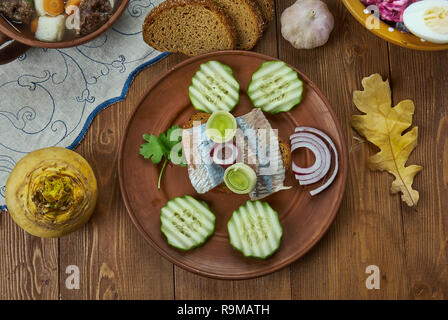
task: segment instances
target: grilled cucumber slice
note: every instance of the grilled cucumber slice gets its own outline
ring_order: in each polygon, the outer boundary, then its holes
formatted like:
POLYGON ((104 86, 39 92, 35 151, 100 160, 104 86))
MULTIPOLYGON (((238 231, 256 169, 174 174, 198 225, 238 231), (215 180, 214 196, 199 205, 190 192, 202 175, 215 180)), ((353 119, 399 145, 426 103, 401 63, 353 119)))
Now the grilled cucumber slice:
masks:
POLYGON ((228 223, 228 231, 231 245, 245 256, 254 258, 265 259, 275 253, 279 248, 283 232, 278 216, 277 212, 272 209, 268 203, 259 201, 248 201, 246 204, 238 208, 233 214, 228 223))
POLYGON ((211 113, 218 111, 231 111, 238 104, 239 100, 240 85, 239 84, 233 75, 233 71, 230 67, 219 62, 213 60, 206 63, 202 64, 192 79, 192 83, 189 89, 189 96, 194 108, 200 111, 211 113))
POLYGON ((269 61, 261 64, 260 68, 254 73, 248 88, 248 95, 255 107, 261 108, 262 111, 274 114, 288 111, 301 102, 303 91, 303 82, 300 80, 297 72, 282 61, 269 61))
POLYGON ((205 243, 210 236, 214 233, 216 217, 210 210, 207 204, 199 201, 190 196, 184 196, 175 198, 169 201, 161 210, 161 231, 166 237, 169 244, 174 247, 183 250, 190 250, 205 243))

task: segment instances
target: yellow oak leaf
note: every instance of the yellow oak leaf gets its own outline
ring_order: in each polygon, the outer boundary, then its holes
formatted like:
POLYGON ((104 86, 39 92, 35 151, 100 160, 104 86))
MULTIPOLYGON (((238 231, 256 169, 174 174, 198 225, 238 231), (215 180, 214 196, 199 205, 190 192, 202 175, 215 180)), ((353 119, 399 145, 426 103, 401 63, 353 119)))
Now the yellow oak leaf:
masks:
POLYGON ((368 159, 368 165, 371 170, 387 171, 395 177, 391 189, 392 194, 402 192, 402 200, 409 206, 415 206, 419 199, 419 192, 411 188, 415 175, 424 167, 416 165, 405 166, 410 154, 414 150, 417 145, 418 127, 413 128, 405 134, 402 133, 411 126, 414 112, 414 103, 410 100, 405 100, 392 108, 391 91, 390 86, 388 81, 383 81, 379 74, 374 74, 362 80, 364 91, 355 91, 353 95, 353 101, 357 108, 365 114, 352 116, 351 123, 352 127, 360 134, 380 149, 378 153, 368 159))

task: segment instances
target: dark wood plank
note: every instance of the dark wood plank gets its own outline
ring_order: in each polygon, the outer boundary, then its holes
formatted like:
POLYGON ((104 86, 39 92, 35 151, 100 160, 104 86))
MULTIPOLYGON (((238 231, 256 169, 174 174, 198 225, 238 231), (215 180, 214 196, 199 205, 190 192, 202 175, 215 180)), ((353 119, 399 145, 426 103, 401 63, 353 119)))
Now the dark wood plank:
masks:
POLYGON ((173 279, 173 267, 145 242, 131 221, 122 202, 119 187, 117 170, 118 150, 125 124, 138 100, 152 81, 173 64, 172 59, 168 59, 160 62, 138 75, 131 87, 126 100, 116 104, 102 111, 94 121, 84 140, 77 149, 91 164, 97 176, 100 194, 96 210, 89 224, 83 229, 61 239, 60 246, 60 259, 61 277, 66 278, 64 272, 66 267, 73 264, 79 266, 81 275, 81 290, 68 290, 65 286, 65 281, 61 281, 60 287, 62 299, 172 299, 174 294, 173 279))
POLYGON ((231 281, 223 280, 214 280, 195 275, 184 270, 176 267, 175 271, 176 279, 175 285, 176 291, 176 299, 213 299, 220 300, 224 299, 259 300, 269 299, 273 300, 278 299, 291 299, 290 267, 288 267, 270 275, 250 280, 231 281))
POLYGON ((409 164, 420 164, 424 166, 423 171, 415 178, 415 188, 420 192, 420 199, 416 209, 411 209, 406 206, 402 206, 403 232, 405 241, 406 259, 406 272, 409 279, 410 297, 417 299, 448 299, 448 203, 447 199, 448 187, 448 52, 422 52, 412 51, 390 45, 391 67, 394 103, 407 99, 413 100, 416 106, 413 124, 419 126, 419 133, 418 146, 409 159, 409 164))
MULTIPOLYGON (((344 201, 334 223, 325 237, 311 252, 292 266, 292 288, 293 298, 344 299, 373 298, 407 298, 408 290, 400 213, 400 199, 389 196, 390 178, 384 174, 370 172, 366 166, 366 158, 375 151, 366 144, 359 145, 350 126, 350 116, 356 112, 352 100, 352 90, 361 89, 361 79, 373 73, 380 73, 384 78, 389 76, 387 44, 369 33, 349 15, 340 1, 326 1, 335 18, 335 28, 328 43, 323 47, 313 50, 296 50, 283 39, 279 40, 279 57, 297 67, 311 78, 321 89, 333 106, 339 118, 346 136, 350 154, 350 169, 344 201), (365 281, 368 276, 365 272, 366 267, 371 264, 379 266, 383 278, 380 290, 366 290, 365 281)), ((277 16, 294 1, 277 1, 279 5, 277 16)))
POLYGON ((1 212, 0 218, 0 300, 8 299, 58 299, 58 239, 39 239, 28 234, 16 225, 7 212, 1 212))

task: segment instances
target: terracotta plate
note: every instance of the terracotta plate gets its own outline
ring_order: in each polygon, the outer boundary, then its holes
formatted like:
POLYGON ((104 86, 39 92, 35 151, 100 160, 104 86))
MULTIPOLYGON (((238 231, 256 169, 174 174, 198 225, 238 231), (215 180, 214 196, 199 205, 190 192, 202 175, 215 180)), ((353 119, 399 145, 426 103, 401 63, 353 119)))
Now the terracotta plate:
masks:
MULTIPOLYGON (((336 180, 330 188, 318 196, 311 197, 306 189, 299 186, 291 172, 287 172, 286 185, 294 186, 291 190, 279 192, 265 199, 279 214, 284 231, 281 247, 275 255, 265 261, 246 258, 231 247, 227 234, 227 223, 234 211, 248 200, 248 196, 210 192, 204 195, 198 195, 194 190, 189 180, 186 168, 169 166, 164 174, 161 191, 156 188, 160 168, 138 155, 143 133, 159 134, 175 124, 182 125, 195 111, 189 102, 188 89, 192 77, 202 63, 212 60, 218 60, 232 68, 241 86, 241 97, 239 105, 234 109, 234 114, 238 116, 249 112, 252 107, 245 92, 252 74, 263 62, 274 58, 251 52, 228 51, 204 55, 187 60, 170 70, 151 86, 142 99, 130 119, 122 141, 119 162, 119 176, 123 199, 131 218, 147 240, 157 251, 176 265, 198 274, 210 277, 224 279, 246 279, 267 274, 286 266, 302 256, 317 243, 330 226, 340 205, 346 182, 348 161, 347 150, 343 134, 333 111, 326 99, 315 85, 304 75, 298 72, 305 83, 304 99, 301 104, 288 113, 268 117, 273 128, 278 128, 281 137, 285 142, 298 124, 307 125, 322 129, 331 136, 339 151, 340 170, 336 180), (190 252, 182 252, 169 246, 160 230, 160 209, 170 199, 188 194, 207 202, 217 217, 216 232, 205 245, 190 252)), ((312 155, 304 152, 293 156, 302 165, 311 165, 313 161, 312 155)))

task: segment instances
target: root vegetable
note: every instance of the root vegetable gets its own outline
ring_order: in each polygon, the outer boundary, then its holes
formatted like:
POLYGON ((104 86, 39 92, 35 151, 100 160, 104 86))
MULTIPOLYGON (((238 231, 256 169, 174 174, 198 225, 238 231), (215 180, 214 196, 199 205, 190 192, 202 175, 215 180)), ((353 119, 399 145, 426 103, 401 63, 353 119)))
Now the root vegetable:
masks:
POLYGON ((19 161, 11 172, 6 185, 6 204, 9 212, 14 221, 27 232, 33 235, 44 238, 53 237, 59 237, 78 229, 88 221, 94 209, 98 195, 96 178, 90 166, 85 159, 78 154, 65 148, 51 147, 31 152, 19 161))

